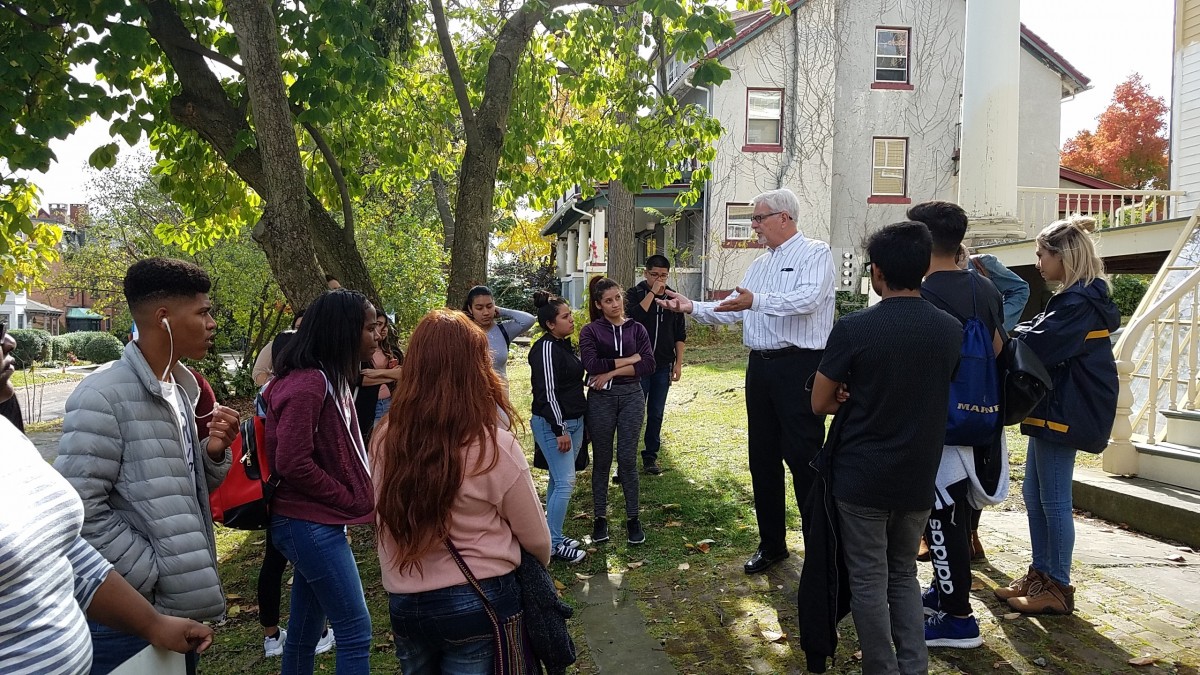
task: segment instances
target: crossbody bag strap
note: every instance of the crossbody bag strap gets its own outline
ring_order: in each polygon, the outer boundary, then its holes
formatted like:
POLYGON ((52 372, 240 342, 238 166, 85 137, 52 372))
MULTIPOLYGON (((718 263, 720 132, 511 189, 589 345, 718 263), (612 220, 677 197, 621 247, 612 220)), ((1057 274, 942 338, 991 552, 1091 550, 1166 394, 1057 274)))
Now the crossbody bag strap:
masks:
POLYGON ((493 625, 494 631, 493 637, 495 649, 496 659, 499 660, 503 651, 503 645, 501 639, 501 624, 499 617, 479 582, 473 574, 465 561, 448 536, 443 542, 451 556, 468 582, 480 597, 484 609, 493 625))

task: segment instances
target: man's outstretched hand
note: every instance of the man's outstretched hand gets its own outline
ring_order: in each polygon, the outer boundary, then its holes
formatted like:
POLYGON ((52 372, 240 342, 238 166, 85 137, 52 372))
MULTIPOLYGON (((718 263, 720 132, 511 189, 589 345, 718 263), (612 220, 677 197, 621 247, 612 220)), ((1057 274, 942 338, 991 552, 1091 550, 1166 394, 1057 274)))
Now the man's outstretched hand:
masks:
POLYGON ((722 312, 731 312, 747 310, 751 308, 753 303, 754 295, 751 291, 741 287, 736 287, 735 291, 737 295, 726 299, 715 307, 713 311, 722 312))
POLYGON ((685 296, 674 291, 668 289, 664 291, 667 299, 663 300, 655 300, 660 306, 673 312, 689 314, 693 311, 693 302, 685 296))

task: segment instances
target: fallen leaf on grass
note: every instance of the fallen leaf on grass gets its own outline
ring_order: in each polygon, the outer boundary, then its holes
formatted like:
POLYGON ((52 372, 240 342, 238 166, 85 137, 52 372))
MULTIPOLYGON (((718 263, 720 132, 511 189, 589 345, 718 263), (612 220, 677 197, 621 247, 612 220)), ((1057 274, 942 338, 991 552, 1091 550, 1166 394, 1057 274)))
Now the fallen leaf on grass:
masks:
POLYGON ((715 540, 709 539, 705 539, 698 542, 695 547, 703 553, 708 553, 710 549, 712 544, 716 543, 715 540))
POLYGON ((1137 657, 1129 659, 1127 663, 1134 666, 1145 666, 1154 664, 1157 660, 1157 657, 1147 655, 1145 656, 1137 657))
POLYGON ((392 647, 392 645, 388 643, 374 643, 374 649, 380 652, 390 650, 392 647))
POLYGON ((1012 613, 1007 613, 1002 616, 1006 620, 1014 620, 1021 617, 1021 613, 1017 612, 1010 612, 1012 613))
POLYGON ((575 576, 578 580, 582 580, 581 581, 590 579, 593 575, 584 574, 580 573, 575 573, 575 576))
POLYGON ((572 515, 572 519, 581 520, 590 519, 590 515, 586 512, 579 512, 573 516, 572 515))
POLYGON ((680 563, 678 566, 678 570, 683 571, 689 570, 691 568, 690 567, 689 563, 684 562, 686 563, 680 563))
POLYGON ((559 591, 565 590, 566 587, 559 580, 555 579, 554 584, 555 588, 559 591))
POLYGON ((644 561, 638 561, 636 562, 632 562, 628 563, 628 569, 635 569, 639 568, 645 564, 644 561))
POLYGON ((1048 661, 1043 657, 1039 657, 1033 660, 1034 665, 1041 667, 1046 667, 1048 661))
POLYGON ((294 582, 294 575, 288 578, 287 584, 288 586, 292 586, 294 582))
POLYGON ((238 601, 244 599, 241 595, 234 593, 229 593, 225 596, 227 600, 234 601, 238 601))
POLYGON ((685 542, 684 546, 685 546, 686 549, 692 550, 696 548, 697 547, 693 544, 689 542, 685 542))
POLYGON ((862 659, 862 651, 856 651, 852 656, 853 659, 857 661, 861 661, 862 659))
POLYGON ((681 505, 677 503, 669 503, 667 504, 663 504, 661 508, 664 510, 669 510, 676 509, 680 508, 681 505))
POLYGON ((592 554, 596 553, 598 549, 594 547, 592 547, 587 549, 586 550, 587 553, 592 554))
POLYGON ((1181 555, 1177 555, 1173 556, 1168 556, 1166 559, 1171 562, 1180 563, 1185 562, 1185 557, 1181 555))
POLYGON ((678 521, 670 521, 665 524, 665 527, 680 527, 682 526, 682 522, 678 521))
POLYGON ((770 642, 777 642, 786 639, 787 635, 786 633, 779 631, 765 629, 760 632, 764 638, 770 642))
POLYGON ((748 525, 739 525, 738 528, 739 531, 744 531, 749 529, 751 527, 748 525))
POLYGON ((980 581, 976 579, 972 581, 970 589, 971 591, 983 590, 986 586, 980 581))
POLYGON ((239 605, 234 605, 229 607, 227 611, 227 615, 232 618, 236 616, 241 613, 242 609, 239 605))

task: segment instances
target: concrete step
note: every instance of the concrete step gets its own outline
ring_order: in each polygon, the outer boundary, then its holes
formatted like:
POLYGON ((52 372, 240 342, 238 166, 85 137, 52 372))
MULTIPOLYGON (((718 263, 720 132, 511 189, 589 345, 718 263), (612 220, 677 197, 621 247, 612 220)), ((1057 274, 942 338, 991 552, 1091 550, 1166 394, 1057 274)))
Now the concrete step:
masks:
POLYGON ((1166 421, 1166 428, 1163 440, 1175 444, 1200 448, 1200 411, 1190 410, 1175 410, 1163 409, 1158 411, 1166 421))
MULTIPOLYGON (((1126 525, 1135 530, 1151 535, 1175 540, 1200 550, 1200 491, 1173 486, 1144 476, 1134 477, 1115 476, 1096 469, 1076 467, 1073 482, 1074 508, 1088 511, 1101 518, 1126 525)), ((1139 470, 1155 455, 1144 454, 1140 459, 1139 470)), ((1199 460, 1186 463, 1200 468, 1199 460)))
POLYGON ((1134 442, 1139 454, 1137 473, 1139 477, 1191 490, 1200 491, 1200 447, 1173 442, 1164 441, 1156 444, 1134 442))

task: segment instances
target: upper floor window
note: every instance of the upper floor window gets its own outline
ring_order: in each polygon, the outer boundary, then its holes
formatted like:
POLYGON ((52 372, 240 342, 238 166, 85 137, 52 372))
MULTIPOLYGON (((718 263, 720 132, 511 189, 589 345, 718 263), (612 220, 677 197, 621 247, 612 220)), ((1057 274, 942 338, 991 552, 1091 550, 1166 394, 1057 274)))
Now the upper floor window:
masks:
POLYGON ((783 89, 747 89, 746 124, 746 150, 781 150, 782 141, 783 89))
POLYGON ((875 137, 873 141, 872 184, 871 192, 873 196, 896 197, 905 197, 906 190, 907 138, 891 138, 875 137))
POLYGON ((755 236, 751 224, 754 207, 748 204, 726 204, 727 213, 725 237, 726 241, 749 241, 755 236))
POLYGON ((874 79, 875 83, 910 84, 910 29, 904 28, 890 28, 880 27, 876 29, 875 52, 875 74, 874 79))

